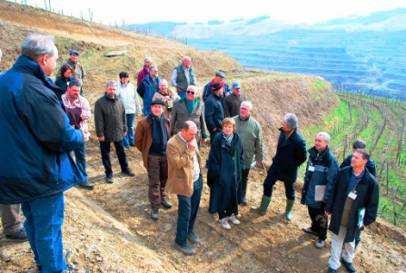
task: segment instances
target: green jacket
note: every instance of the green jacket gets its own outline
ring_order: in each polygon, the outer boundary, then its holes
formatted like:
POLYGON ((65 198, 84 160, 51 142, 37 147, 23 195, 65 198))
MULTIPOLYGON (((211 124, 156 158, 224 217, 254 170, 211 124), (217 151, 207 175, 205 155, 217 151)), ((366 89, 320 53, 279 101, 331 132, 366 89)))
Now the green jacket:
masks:
POLYGON ((236 123, 236 132, 240 137, 242 141, 243 149, 244 153, 243 154, 243 169, 249 169, 254 159, 263 161, 264 157, 263 141, 262 134, 262 129, 259 123, 252 117, 250 117, 246 120, 241 120, 239 116, 232 117, 236 123))

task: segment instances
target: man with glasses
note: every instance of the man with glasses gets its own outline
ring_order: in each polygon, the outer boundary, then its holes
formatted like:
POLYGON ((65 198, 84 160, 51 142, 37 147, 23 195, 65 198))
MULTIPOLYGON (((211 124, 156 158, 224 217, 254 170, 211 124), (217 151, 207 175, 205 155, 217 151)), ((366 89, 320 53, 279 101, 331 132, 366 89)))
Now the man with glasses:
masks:
POLYGON ((196 125, 198 130, 198 134, 196 138, 199 144, 200 140, 206 141, 208 134, 204 117, 204 105, 201 99, 196 87, 191 85, 187 89, 186 93, 186 97, 180 100, 175 103, 172 111, 171 120, 171 135, 174 135, 181 131, 183 125, 185 121, 189 120, 193 121, 196 125))

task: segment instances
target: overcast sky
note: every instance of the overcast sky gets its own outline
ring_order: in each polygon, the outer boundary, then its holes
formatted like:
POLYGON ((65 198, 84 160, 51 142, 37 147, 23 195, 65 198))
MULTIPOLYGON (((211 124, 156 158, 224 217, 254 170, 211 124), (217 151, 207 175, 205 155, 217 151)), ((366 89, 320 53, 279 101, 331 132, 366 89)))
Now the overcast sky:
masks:
POLYGON ((107 24, 136 23, 142 23, 156 21, 199 22, 204 22, 210 20, 230 20, 240 18, 250 18, 259 16, 268 15, 277 20, 292 23, 305 22, 310 23, 324 21, 329 19, 357 15, 365 15, 376 11, 387 10, 400 7, 406 7, 406 0, 338 0, 334 1, 328 0, 245 0, 241 1, 223 0, 154 0, 150 1, 130 0, 116 0, 112 1, 92 0, 25 0, 29 4, 43 8, 46 2, 51 1, 52 8, 56 10, 64 9, 64 14, 87 17, 91 8, 95 21, 107 24))

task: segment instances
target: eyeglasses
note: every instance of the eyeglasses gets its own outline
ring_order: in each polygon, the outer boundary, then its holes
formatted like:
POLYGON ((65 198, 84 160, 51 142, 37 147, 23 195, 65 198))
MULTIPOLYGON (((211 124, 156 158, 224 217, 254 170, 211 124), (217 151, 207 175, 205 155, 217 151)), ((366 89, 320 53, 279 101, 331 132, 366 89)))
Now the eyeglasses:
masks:
POLYGON ((195 92, 191 91, 186 91, 187 94, 193 94, 194 96, 195 92))

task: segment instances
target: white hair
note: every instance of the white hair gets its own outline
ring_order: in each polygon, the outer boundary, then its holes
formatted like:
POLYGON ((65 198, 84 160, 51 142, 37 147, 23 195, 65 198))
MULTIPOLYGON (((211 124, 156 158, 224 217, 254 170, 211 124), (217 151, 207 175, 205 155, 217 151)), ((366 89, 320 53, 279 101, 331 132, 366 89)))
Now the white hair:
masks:
POLYGON ((285 113, 284 119, 283 119, 289 127, 290 129, 294 129, 298 128, 298 120, 297 116, 293 113, 287 113, 286 115, 285 113))
POLYGON ((152 58, 148 56, 147 55, 144 59, 144 62, 150 62, 151 63, 152 62, 152 58))
POLYGON ((31 58, 34 59, 34 60, 43 55, 55 56, 58 52, 58 51, 55 45, 54 40, 52 36, 45 35, 37 33, 34 33, 27 36, 22 43, 21 48, 21 50, 22 54, 31 58))
POLYGON ((249 107, 247 108, 251 111, 253 109, 253 105, 251 101, 243 101, 240 106, 240 108, 243 106, 249 107))
POLYGON ((317 133, 316 137, 322 137, 326 143, 330 143, 331 137, 329 136, 331 135, 326 132, 320 132, 318 133, 317 133))
POLYGON ((168 81, 165 79, 161 79, 159 83, 159 87, 160 86, 165 84, 168 85, 168 81))
POLYGON ((117 81, 112 80, 108 80, 110 81, 107 81, 106 86, 106 88, 112 87, 116 87, 116 89, 118 85, 117 81))

